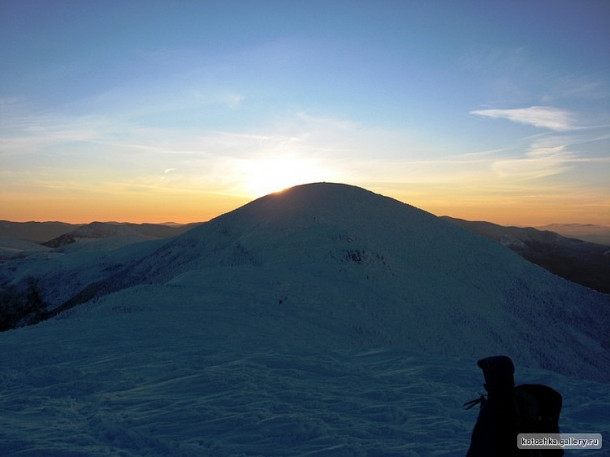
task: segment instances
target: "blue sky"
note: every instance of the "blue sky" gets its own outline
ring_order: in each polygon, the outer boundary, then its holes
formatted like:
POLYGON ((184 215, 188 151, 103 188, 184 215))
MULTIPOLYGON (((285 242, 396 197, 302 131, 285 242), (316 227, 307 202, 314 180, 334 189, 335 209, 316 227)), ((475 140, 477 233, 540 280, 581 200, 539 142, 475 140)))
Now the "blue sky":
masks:
POLYGON ((316 181, 340 181, 365 187, 438 214, 519 225, 578 222, 610 225, 610 2, 604 1, 309 1, 0 1, 0 57, 4 63, 0 78, 0 219, 88 221, 92 220, 201 221, 232 209, 256 197, 295 184, 316 181))

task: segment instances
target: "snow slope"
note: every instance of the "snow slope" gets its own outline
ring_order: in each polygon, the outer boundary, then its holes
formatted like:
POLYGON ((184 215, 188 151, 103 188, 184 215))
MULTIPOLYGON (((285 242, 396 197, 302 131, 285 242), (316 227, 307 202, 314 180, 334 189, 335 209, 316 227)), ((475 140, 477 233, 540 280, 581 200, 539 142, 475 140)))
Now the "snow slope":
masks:
POLYGON ((551 231, 542 231, 534 228, 506 227, 482 221, 468 221, 444 216, 443 219, 491 239, 508 247, 526 259, 546 269, 559 276, 606 294, 610 293, 610 247, 606 245, 593 243, 574 238, 567 238, 551 231))
MULTIPOLYGON (((477 397, 483 379, 473 357, 430 356, 421 352, 387 348, 337 350, 273 343, 257 332, 248 332, 248 326, 258 324, 250 312, 212 315, 180 299, 167 306, 167 298, 150 291, 137 303, 106 297, 93 307, 81 307, 71 316, 0 334, 0 444, 4 456, 59 456, 188 457, 271 456, 395 457, 464 456, 477 412, 462 410, 462 402, 477 397)), ((565 397, 561 425, 563 432, 610 433, 610 392, 609 385, 517 366, 516 382, 541 382, 556 388, 565 397)), ((566 455, 606 456, 602 451, 570 451, 566 455)))
POLYGON ((165 240, 143 241, 139 236, 125 235, 65 246, 51 250, 42 246, 39 252, 35 252, 23 257, 17 257, 0 264, 0 291, 16 288, 18 290, 27 288, 29 284, 34 283, 37 291, 47 304, 49 309, 53 309, 68 300, 79 290, 91 283, 102 280, 125 265, 158 248, 165 240))
POLYGON ((50 250, 47 247, 34 243, 14 238, 0 238, 0 263, 8 260, 26 256, 38 252, 44 252, 50 250))
POLYGON ((351 186, 316 183, 269 195, 172 239, 132 244, 121 248, 71 253, 32 262, 6 263, 0 271, 7 278, 10 263, 16 283, 30 275, 38 278, 44 297, 61 297, 75 306, 42 324, 0 333, 0 447, 10 456, 141 456, 464 456, 477 412, 460 409, 463 402, 477 396, 483 380, 475 361, 482 356, 504 353, 516 360, 518 382, 543 382, 564 394, 563 431, 609 433, 610 406, 608 339, 608 297, 560 279, 527 262, 505 248, 408 205, 351 186))

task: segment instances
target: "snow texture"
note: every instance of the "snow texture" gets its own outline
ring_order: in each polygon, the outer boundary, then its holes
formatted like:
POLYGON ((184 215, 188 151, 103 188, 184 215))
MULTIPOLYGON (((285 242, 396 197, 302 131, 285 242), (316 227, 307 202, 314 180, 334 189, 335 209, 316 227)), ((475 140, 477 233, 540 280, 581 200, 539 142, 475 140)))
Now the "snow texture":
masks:
MULTIPOLYGON (((75 306, 45 323, 0 333, 0 450, 10 456, 464 456, 477 412, 462 410, 462 403, 478 396, 483 380, 475 360, 486 355, 507 354, 517 363, 516 382, 549 384, 564 396, 561 431, 610 435, 610 405, 608 339, 608 297, 564 281, 525 261, 507 249, 407 205, 349 186, 317 183, 264 197, 175 238, 117 246, 106 240, 76 245, 63 252, 51 251, 3 263, 0 278, 15 285, 29 277, 37 278, 44 298, 55 307, 71 300, 75 306)), ((608 455, 602 450, 586 452, 588 456, 608 455)))

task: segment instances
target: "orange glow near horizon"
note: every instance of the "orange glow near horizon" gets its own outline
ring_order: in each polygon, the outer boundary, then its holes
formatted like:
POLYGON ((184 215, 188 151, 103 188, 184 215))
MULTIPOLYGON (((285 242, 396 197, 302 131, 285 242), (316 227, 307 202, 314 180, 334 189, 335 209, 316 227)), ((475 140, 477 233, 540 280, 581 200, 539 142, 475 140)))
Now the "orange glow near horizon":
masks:
POLYGON ((173 222, 181 224, 186 223, 207 221, 219 215, 237 208, 248 202, 247 198, 214 194, 201 194, 183 195, 157 196, 150 198, 127 196, 111 199, 104 196, 89 196, 87 201, 60 198, 48 197, 41 201, 35 198, 16 198, 0 212, 0 219, 16 222, 42 221, 57 221, 78 224, 83 224, 97 221, 104 222, 161 223, 173 222))
MULTIPOLYGON (((16 222, 39 221, 57 221, 80 224, 96 221, 108 221, 142 223, 179 223, 202 222, 234 210, 259 197, 245 192, 232 194, 205 192, 183 192, 164 193, 156 191, 147 194, 137 193, 114 194, 90 192, 86 195, 66 194, 47 195, 43 197, 33 194, 0 196, 5 203, 1 205, 0 219, 16 222)), ((572 201, 557 197, 542 197, 514 200, 455 192, 452 196, 454 200, 443 198, 443 193, 409 191, 371 186, 361 186, 381 194, 393 198, 439 216, 447 216, 469 220, 481 220, 503 225, 528 226, 541 226, 554 223, 577 223, 610 226, 610 215, 603 211, 609 203, 603 201, 582 205, 576 199, 572 201)), ((282 191, 279 187, 274 192, 282 191)))

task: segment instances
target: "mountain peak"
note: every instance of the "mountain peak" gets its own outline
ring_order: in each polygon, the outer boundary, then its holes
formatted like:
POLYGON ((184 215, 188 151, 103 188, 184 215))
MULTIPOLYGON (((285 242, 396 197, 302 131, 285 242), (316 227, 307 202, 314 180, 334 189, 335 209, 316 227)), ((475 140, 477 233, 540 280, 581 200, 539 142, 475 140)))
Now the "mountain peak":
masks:
POLYGON ((238 212, 242 210, 253 208, 262 215, 269 218, 275 211, 287 214, 301 213, 340 214, 370 205, 379 204, 379 199, 392 200, 359 187, 345 184, 321 182, 295 186, 287 189, 264 196, 236 210, 238 212))
MULTIPOLYGON (((306 228, 321 227, 333 227, 338 230, 368 232, 367 236, 375 238, 381 233, 401 226, 400 231, 408 231, 411 225, 425 226, 430 223, 436 223, 440 220, 431 214, 391 198, 380 195, 359 187, 345 184, 321 182, 316 183, 300 185, 259 198, 233 211, 210 221, 210 226, 221 225, 227 229, 240 227, 244 231, 251 231, 250 236, 264 229, 271 235, 273 230, 282 230, 286 232, 299 232, 306 228)), ((203 232, 210 229, 201 227, 203 232)), ((450 225, 442 222, 441 225, 450 225)))

